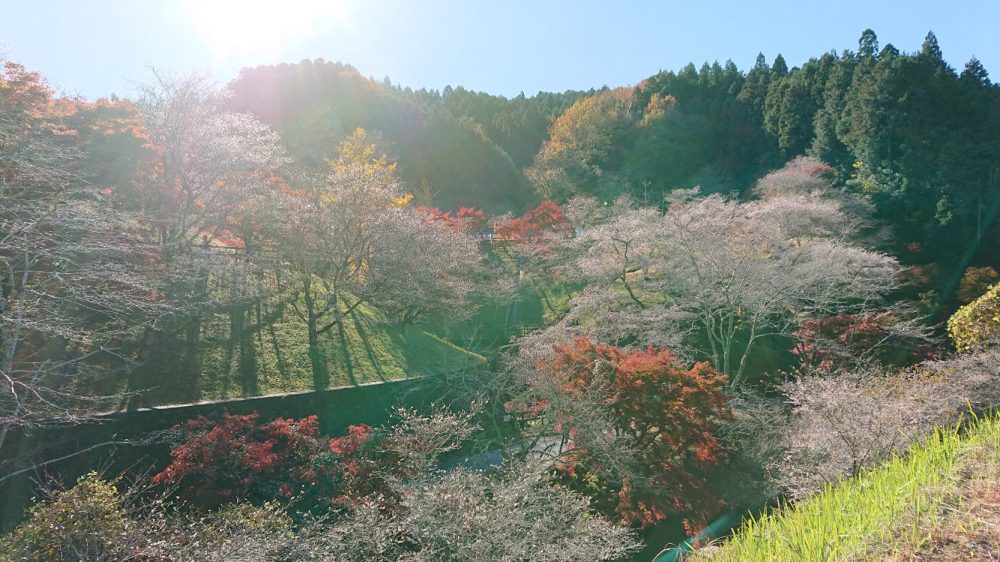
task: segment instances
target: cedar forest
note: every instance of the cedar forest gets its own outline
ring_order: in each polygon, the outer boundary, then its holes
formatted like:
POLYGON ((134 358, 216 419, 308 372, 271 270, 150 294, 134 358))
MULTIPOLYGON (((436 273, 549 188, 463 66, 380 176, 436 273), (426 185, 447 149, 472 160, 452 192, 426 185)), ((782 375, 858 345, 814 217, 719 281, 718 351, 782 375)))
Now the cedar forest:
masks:
POLYGON ((219 411, 141 439, 170 453, 144 474, 77 470, 69 481, 51 482, 0 540, 0 560, 574 560, 651 559, 666 542, 702 536, 718 516, 804 502, 830 484, 857 477, 968 415, 1000 405, 1000 320, 1000 88, 975 58, 960 69, 949 67, 932 32, 919 52, 903 53, 865 29, 855 50, 825 53, 796 68, 761 55, 747 72, 729 61, 660 72, 631 86, 505 98, 457 87, 422 91, 364 77, 350 65, 316 60, 244 69, 222 89, 203 77, 160 75, 134 99, 85 100, 57 95, 41 75, 9 59, 0 70, 0 485, 47 473, 29 443, 36 433, 59 427, 69 435, 113 412, 412 379, 434 403, 401 405, 388 424, 328 432, 321 412, 278 419, 219 411), (668 541, 655 531, 682 529, 668 541))

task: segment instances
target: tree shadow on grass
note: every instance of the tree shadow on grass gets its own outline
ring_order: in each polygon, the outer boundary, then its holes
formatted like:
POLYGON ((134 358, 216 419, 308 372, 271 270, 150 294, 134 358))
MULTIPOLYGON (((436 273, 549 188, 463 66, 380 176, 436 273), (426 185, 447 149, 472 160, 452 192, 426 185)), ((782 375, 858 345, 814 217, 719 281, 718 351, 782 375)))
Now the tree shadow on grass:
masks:
POLYGON ((386 382, 387 378, 383 369, 380 361, 377 356, 361 320, 355 310, 350 313, 356 331, 362 342, 369 361, 375 370, 378 377, 381 381, 386 382))
POLYGON ((347 338, 344 326, 343 321, 339 321, 337 325, 338 338, 343 356, 344 363, 349 384, 356 387, 358 383, 355 375, 353 362, 351 357, 350 348, 347 338))

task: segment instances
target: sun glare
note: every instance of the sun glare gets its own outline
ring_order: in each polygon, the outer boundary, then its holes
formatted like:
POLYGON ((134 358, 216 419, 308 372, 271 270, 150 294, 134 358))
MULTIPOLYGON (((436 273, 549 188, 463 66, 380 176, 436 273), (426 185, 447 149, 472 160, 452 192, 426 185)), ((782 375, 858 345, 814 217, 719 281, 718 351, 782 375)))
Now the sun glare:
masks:
POLYGON ((343 23, 342 3, 334 0, 185 0, 184 9, 211 50, 218 56, 276 53, 284 45, 291 41, 312 35, 335 23, 343 23))

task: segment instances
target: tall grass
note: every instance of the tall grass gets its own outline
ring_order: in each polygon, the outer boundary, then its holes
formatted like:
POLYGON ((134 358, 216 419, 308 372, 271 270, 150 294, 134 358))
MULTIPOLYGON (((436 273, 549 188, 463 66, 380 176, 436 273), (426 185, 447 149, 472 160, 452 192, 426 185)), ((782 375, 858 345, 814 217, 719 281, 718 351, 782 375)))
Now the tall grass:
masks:
POLYGON ((986 449, 994 459, 1000 448, 1000 415, 976 420, 965 431, 960 432, 958 427, 938 430, 923 444, 913 447, 906 456, 898 456, 886 463, 854 478, 826 488, 814 497, 747 520, 710 559, 717 561, 816 561, 865 559, 866 555, 881 558, 896 545, 917 548, 927 540, 928 532, 938 525, 943 508, 958 497, 955 492, 963 457, 970 451, 986 449))

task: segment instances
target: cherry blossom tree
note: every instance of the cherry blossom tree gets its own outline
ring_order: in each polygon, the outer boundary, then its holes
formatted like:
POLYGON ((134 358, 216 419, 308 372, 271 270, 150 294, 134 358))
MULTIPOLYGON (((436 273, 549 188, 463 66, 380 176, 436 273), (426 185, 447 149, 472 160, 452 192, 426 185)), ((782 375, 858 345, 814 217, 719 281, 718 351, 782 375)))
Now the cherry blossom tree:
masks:
POLYGON ((677 199, 665 214, 653 209, 622 205, 606 219, 584 230, 572 240, 580 256, 563 270, 589 286, 573 304, 591 311, 586 321, 614 332, 613 326, 622 326, 607 342, 643 346, 642 323, 612 323, 626 310, 659 319, 658 331, 675 332, 696 357, 708 358, 714 366, 729 375, 732 386, 744 383, 749 355, 766 338, 791 336, 801 319, 840 313, 861 313, 884 307, 884 299, 898 286, 902 267, 890 256, 862 248, 850 238, 858 220, 834 200, 800 195, 785 195, 741 203, 715 195, 703 198, 677 199))

